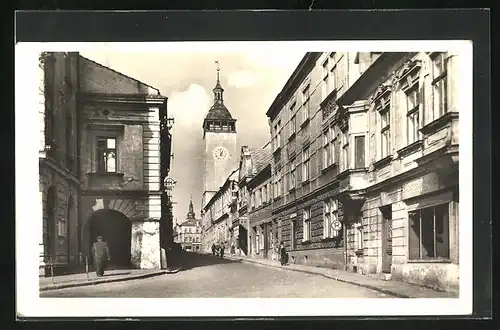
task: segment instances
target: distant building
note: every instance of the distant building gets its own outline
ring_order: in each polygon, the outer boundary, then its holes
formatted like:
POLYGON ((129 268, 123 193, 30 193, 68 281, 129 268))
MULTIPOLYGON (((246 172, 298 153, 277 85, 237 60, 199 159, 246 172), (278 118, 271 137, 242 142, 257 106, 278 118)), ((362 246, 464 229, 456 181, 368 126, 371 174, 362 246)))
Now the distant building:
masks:
POLYGON ((174 229, 174 242, 179 243, 185 251, 201 252, 201 241, 202 229, 200 219, 196 219, 193 205, 191 199, 189 206, 189 210, 186 216, 185 221, 181 223, 176 225, 174 229))
POLYGON ((231 231, 233 219, 237 217, 237 197, 238 191, 237 186, 238 170, 234 170, 226 179, 226 180, 220 188, 207 203, 203 209, 202 214, 204 225, 202 239, 204 252, 210 252, 212 244, 223 243, 225 244, 226 248, 230 248, 231 240, 231 231))
POLYGON ((54 260, 58 269, 76 266, 89 254, 92 243, 99 234, 108 242, 111 256, 110 265, 155 268, 160 267, 160 218, 162 214, 160 172, 168 173, 171 158, 159 153, 170 154, 170 136, 163 124, 167 118, 167 98, 160 95, 159 90, 75 53, 44 53, 40 62, 40 119, 42 123, 40 134, 40 188, 43 211, 44 234, 41 245, 42 265, 54 260), (160 133, 165 137, 160 144, 160 133))

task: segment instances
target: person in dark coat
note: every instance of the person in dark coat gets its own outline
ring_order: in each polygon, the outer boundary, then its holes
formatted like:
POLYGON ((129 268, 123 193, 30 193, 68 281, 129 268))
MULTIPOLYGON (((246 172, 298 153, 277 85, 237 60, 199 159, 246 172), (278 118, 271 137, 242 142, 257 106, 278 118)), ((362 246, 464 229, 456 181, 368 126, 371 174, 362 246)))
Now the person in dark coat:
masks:
POLYGON ((97 276, 104 276, 104 269, 107 263, 110 259, 110 256, 108 246, 106 242, 104 242, 102 236, 98 236, 92 247, 92 252, 94 264, 96 271, 97 276))
POLYGON ((288 261, 288 254, 285 247, 283 242, 281 242, 279 250, 280 254, 280 262, 282 266, 286 265, 288 261))
POLYGON ((216 252, 216 248, 215 244, 212 244, 211 249, 213 255, 214 257, 216 252))
POLYGON ((222 260, 224 256, 224 252, 225 248, 224 243, 221 243, 220 248, 220 257, 222 260))

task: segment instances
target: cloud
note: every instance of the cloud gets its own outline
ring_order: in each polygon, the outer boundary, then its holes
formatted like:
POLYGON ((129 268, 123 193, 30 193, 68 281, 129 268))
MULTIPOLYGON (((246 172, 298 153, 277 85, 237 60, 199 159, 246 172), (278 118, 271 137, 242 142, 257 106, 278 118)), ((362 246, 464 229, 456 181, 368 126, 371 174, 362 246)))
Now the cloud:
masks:
POLYGON ((231 86, 233 86, 237 88, 242 88, 251 86, 256 84, 260 78, 259 75, 254 72, 252 72, 248 70, 238 70, 240 71, 233 72, 228 75, 227 79, 227 83, 231 86))

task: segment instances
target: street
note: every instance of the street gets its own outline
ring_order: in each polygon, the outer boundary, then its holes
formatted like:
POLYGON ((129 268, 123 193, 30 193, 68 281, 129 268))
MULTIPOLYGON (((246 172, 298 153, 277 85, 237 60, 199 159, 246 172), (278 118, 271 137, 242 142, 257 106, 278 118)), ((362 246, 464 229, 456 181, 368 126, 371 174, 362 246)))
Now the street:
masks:
POLYGON ((286 270, 286 266, 281 269, 273 268, 226 259, 221 260, 212 256, 200 255, 193 253, 185 253, 186 257, 184 265, 184 270, 176 274, 169 274, 149 278, 64 289, 41 292, 41 297, 115 297, 138 298, 278 298, 393 298, 380 292, 341 282, 318 275, 314 275, 286 270))

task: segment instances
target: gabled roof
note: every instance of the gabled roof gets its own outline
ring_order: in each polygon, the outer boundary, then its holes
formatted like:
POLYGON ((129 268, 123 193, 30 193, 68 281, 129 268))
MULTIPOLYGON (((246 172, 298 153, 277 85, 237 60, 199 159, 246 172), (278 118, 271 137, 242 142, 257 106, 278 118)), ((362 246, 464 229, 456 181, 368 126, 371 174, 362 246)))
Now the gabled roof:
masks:
POLYGON ((264 147, 260 148, 256 148, 250 149, 253 171, 251 171, 255 174, 259 173, 259 172, 267 166, 271 161, 272 155, 271 151, 270 144, 266 144, 264 147))
POLYGON ((199 220, 195 219, 190 219, 185 221, 182 223, 178 225, 180 226, 196 226, 197 222, 199 222, 199 220))

